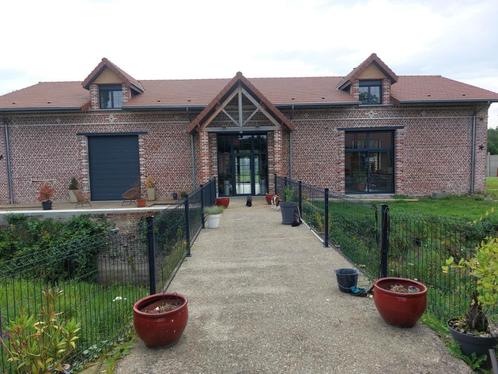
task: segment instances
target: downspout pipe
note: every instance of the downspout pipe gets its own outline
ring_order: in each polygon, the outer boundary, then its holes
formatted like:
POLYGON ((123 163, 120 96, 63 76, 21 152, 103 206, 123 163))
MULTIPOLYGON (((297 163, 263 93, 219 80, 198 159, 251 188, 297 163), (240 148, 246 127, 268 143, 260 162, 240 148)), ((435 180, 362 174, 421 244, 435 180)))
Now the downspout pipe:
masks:
POLYGON ((11 154, 10 139, 10 135, 9 120, 5 118, 3 119, 4 126, 5 156, 6 162, 7 182, 8 192, 9 204, 14 204, 15 199, 14 194, 13 182, 12 173, 11 154))
POLYGON ((476 156, 476 112, 474 111, 472 116, 471 129, 471 148, 470 171, 470 181, 469 192, 470 194, 474 194, 475 190, 475 178, 476 156))
POLYGON ((192 170, 192 190, 195 190, 197 185, 196 172, 196 164, 195 145, 195 140, 194 133, 190 133, 191 145, 191 150, 192 170))
MULTIPOLYGON (((289 133, 288 140, 288 148, 289 152, 288 157, 288 175, 291 180, 292 178, 292 158, 293 154, 292 149, 292 131, 289 130, 288 135, 289 133)), ((290 119, 292 122, 294 115, 294 104, 292 104, 291 111, 290 119)))

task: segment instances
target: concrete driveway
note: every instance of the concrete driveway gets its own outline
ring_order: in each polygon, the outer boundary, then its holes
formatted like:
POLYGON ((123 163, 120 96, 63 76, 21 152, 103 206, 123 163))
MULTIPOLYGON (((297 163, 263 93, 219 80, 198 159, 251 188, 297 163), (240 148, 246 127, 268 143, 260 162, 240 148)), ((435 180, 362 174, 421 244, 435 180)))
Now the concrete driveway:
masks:
POLYGON ((183 264, 169 289, 188 295, 190 319, 183 336, 177 345, 169 348, 149 350, 141 342, 119 364, 117 373, 397 373, 471 373, 464 363, 450 356, 439 338, 428 328, 420 324, 411 329, 400 329, 389 326, 381 320, 371 298, 357 298, 338 292, 333 269, 351 265, 333 249, 326 249, 303 224, 297 228, 281 225, 279 212, 265 205, 263 199, 255 199, 253 208, 245 208, 243 199, 232 199, 230 207, 223 213, 220 229, 202 231, 193 249, 193 256, 183 264))

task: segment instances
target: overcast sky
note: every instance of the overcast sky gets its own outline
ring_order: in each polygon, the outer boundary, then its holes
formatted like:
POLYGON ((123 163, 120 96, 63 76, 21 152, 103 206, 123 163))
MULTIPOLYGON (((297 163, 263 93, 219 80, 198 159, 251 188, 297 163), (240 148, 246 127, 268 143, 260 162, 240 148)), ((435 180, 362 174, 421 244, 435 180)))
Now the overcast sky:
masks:
MULTIPOLYGON (((345 75, 372 52, 376 52, 397 74, 439 74, 498 92, 498 0, 426 0, 398 0, 291 1, 255 0, 202 1, 94 0, 27 1, 18 0, 1 2, 0 42, 0 95, 42 81, 83 80, 104 55, 138 79, 230 77, 240 70, 248 77, 334 75, 345 75)), ((498 126, 498 104, 493 104, 490 114, 490 127, 498 126)))

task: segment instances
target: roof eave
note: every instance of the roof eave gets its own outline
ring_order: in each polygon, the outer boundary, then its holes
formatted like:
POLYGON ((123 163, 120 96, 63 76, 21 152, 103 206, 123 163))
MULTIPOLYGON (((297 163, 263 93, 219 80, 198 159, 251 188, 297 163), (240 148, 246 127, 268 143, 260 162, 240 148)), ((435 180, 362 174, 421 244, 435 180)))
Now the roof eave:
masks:
POLYGON ((137 105, 127 106, 123 105, 121 109, 129 111, 138 111, 142 110, 153 111, 167 110, 168 111, 192 109, 193 110, 200 110, 204 109, 207 105, 196 105, 176 104, 170 105, 137 105))
POLYGON ((498 98, 494 99, 464 99, 442 100, 436 100, 438 99, 430 100, 396 100, 399 104, 404 105, 410 105, 433 104, 454 104, 477 103, 489 103, 498 102, 498 98))
POLYGON ((56 107, 52 108, 38 107, 23 107, 19 108, 0 108, 0 112, 6 112, 10 113, 17 112, 81 112, 83 108, 79 107, 56 107))

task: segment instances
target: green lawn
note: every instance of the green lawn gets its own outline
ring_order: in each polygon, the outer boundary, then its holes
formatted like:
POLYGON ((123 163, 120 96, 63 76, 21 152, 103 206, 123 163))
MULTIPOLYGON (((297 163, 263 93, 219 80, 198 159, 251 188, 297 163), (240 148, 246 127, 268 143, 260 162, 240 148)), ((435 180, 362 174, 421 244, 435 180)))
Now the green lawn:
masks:
POLYGON ((491 196, 495 199, 498 199, 498 177, 487 177, 486 180, 486 193, 491 196))
POLYGON ((452 196, 438 199, 428 198, 423 198, 416 201, 392 201, 388 203, 392 212, 397 213, 425 215, 425 214, 449 217, 455 217, 473 220, 483 217, 487 214, 490 221, 498 223, 498 200, 491 201, 486 199, 481 196, 472 197, 468 196, 452 196))

